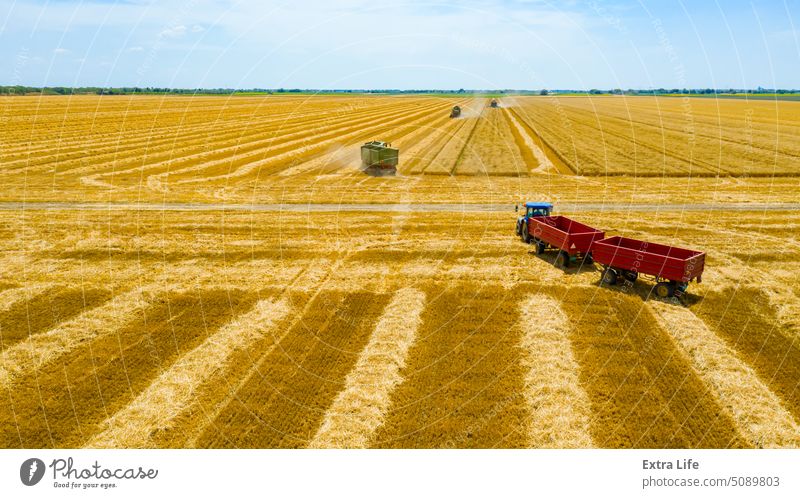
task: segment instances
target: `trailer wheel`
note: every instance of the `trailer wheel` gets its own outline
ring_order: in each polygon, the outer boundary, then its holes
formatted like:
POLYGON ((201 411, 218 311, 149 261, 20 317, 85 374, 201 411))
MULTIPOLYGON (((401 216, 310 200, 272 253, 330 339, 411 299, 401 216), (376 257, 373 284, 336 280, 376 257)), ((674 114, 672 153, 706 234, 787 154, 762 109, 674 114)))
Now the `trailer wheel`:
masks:
POLYGON ((624 271, 623 273, 623 277, 627 280, 632 283, 635 283, 637 280, 639 275, 638 272, 634 271, 624 271))
POLYGON ((602 278, 602 282, 607 285, 612 286, 616 284, 618 278, 618 274, 616 270, 612 268, 607 268, 603 271, 602 278))
POLYGON ((545 244, 543 241, 537 240, 535 239, 534 241, 536 254, 543 254, 545 251, 545 244))
POLYGON ((654 288, 655 293, 658 297, 662 298, 666 298, 671 297, 674 293, 674 285, 670 283, 666 282, 659 282, 654 288))
POLYGON ((569 254, 565 251, 561 250, 557 255, 555 261, 555 266, 560 268, 565 269, 569 266, 569 254))
POLYGON ((586 264, 590 265, 594 263, 591 253, 589 253, 584 256, 583 261, 586 264))

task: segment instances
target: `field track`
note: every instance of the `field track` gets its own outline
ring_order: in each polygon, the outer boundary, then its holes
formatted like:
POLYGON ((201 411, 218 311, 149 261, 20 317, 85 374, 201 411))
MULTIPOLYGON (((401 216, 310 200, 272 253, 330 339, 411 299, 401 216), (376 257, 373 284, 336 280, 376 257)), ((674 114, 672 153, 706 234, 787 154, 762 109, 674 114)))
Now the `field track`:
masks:
MULTIPOLYGON (((408 203, 398 204, 360 203, 322 204, 239 204, 217 203, 139 203, 135 204, 119 203, 68 203, 50 202, 38 203, 0 202, 0 211, 43 210, 110 211, 163 211, 167 212, 196 211, 308 212, 368 211, 373 212, 508 212, 514 209, 514 205, 502 204, 457 203, 447 204, 408 203)), ((741 211, 755 212, 764 211, 800 211, 800 203, 709 204, 705 203, 659 204, 586 203, 574 204, 565 203, 559 205, 561 211, 570 212, 604 211, 627 212, 657 212, 706 211, 710 212, 741 211)))

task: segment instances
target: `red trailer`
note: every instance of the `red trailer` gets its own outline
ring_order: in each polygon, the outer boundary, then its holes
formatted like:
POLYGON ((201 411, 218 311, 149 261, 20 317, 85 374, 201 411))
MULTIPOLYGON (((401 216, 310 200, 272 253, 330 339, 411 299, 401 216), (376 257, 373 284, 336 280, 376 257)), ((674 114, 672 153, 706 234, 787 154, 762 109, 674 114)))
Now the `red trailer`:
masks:
POLYGON ((530 242, 535 245, 537 254, 541 254, 549 247, 559 250, 555 262, 557 266, 564 268, 569 267, 570 261, 581 257, 590 263, 592 259, 592 243, 605 237, 604 232, 596 229, 563 216, 545 216, 530 218, 527 225, 530 242))
POLYGON ((640 274, 654 276, 657 283, 654 290, 658 297, 681 296, 691 281, 696 280, 699 284, 704 268, 705 253, 697 251, 616 236, 592 242, 591 253, 595 261, 604 267, 602 279, 605 284, 615 285, 621 277, 631 282, 635 282, 640 274))

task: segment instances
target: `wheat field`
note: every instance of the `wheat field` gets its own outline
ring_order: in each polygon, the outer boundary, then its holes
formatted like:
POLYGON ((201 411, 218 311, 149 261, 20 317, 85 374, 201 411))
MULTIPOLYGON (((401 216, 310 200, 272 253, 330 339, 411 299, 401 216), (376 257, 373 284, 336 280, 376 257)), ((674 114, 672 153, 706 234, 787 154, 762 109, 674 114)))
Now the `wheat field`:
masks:
POLYGON ((751 448, 800 446, 800 255, 797 163, 799 103, 729 101, 642 98, 504 97, 496 110, 479 97, 353 95, 276 97, 32 97, 0 99, 0 382, 8 400, 0 406, 1 448, 123 447, 352 448, 751 448), (610 233, 706 251, 706 272, 683 300, 654 298, 648 281, 612 288, 600 285, 600 271, 592 266, 558 270, 552 253, 538 254, 514 235, 514 202, 550 200, 560 212, 610 233), (368 177, 358 170, 358 145, 377 138, 401 148, 397 177, 368 177), (447 117, 456 103, 465 111, 460 119, 447 117))

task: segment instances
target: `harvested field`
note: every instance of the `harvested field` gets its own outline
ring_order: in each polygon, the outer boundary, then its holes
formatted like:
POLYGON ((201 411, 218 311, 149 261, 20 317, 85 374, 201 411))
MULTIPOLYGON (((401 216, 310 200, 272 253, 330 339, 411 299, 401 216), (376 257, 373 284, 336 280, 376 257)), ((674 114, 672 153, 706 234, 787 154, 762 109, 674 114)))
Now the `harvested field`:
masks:
POLYGON ((46 331, 54 327, 61 322, 98 305, 109 299, 110 292, 100 289, 66 289, 49 290, 34 296, 27 300, 14 302, 6 312, 0 313, 0 348, 4 349, 35 335, 46 331))
POLYGON ((761 382, 753 370, 697 317, 688 309, 651 301, 651 306, 660 322, 678 343, 685 354, 690 357, 701 377, 715 392, 720 402, 734 418, 743 434, 753 447, 800 447, 800 428, 778 397, 761 382))
POLYGON ((255 375, 240 389, 235 398, 220 414, 215 422, 198 438, 198 446, 273 447, 291 447, 306 446, 311 440, 327 408, 344 384, 345 377, 355 364, 361 350, 366 345, 372 325, 388 301, 388 296, 363 293, 348 294, 333 292, 322 292, 311 304, 303 322, 299 322, 259 363, 255 375))
POLYGON ((800 151, 800 108, 797 102, 736 101, 730 100, 639 97, 552 97, 516 98, 519 104, 518 115, 529 124, 549 146, 558 151, 573 171, 583 175, 689 176, 797 176, 796 166, 800 151))
POLYGON ((415 339, 425 301, 425 294, 410 288, 399 291, 388 305, 354 368, 347 377, 344 387, 326 414, 323 422, 309 446, 317 448, 366 448, 376 429, 382 424, 390 403, 390 397, 395 387, 403 381, 398 371, 405 366, 407 353, 415 339))
POLYGON ((696 313, 734 349, 749 362, 762 380, 785 404, 786 409, 793 414, 796 419, 800 417, 800 338, 781 328, 767 297, 762 291, 751 288, 733 288, 727 293, 711 292, 706 295, 702 303, 696 306, 696 313))
POLYGON ((506 110, 486 107, 481 114, 466 146, 457 161, 453 172, 457 175, 512 176, 527 175, 528 169, 537 166, 534 164, 526 164, 523 160, 520 146, 527 150, 517 128, 509 125, 506 110))
POLYGON ((579 383, 579 368, 573 356, 568 318, 561 309, 559 302, 547 295, 537 294, 522 302, 520 308, 522 319, 520 325, 524 331, 522 345, 524 358, 523 363, 527 370, 526 379, 526 396, 531 416, 529 446, 537 448, 588 448, 594 446, 589 431, 589 424, 591 415, 588 396, 579 383))
POLYGON ((800 211, 777 207, 797 202, 798 179, 792 167, 798 145, 796 102, 691 101, 663 98, 502 97, 500 109, 485 109, 488 99, 473 96, 344 96, 0 98, 7 126, 0 128, 0 385, 8 401, 0 407, 0 443, 5 447, 389 447, 393 448, 650 447, 658 448, 797 447, 800 443, 800 331, 796 316, 800 306, 800 211), (653 282, 643 277, 633 285, 602 287, 597 266, 555 268, 553 251, 538 255, 514 235, 514 202, 547 199, 563 214, 615 234, 706 251, 704 282, 691 284, 684 299, 656 300, 651 295, 653 282), (370 177, 357 170, 359 144, 372 139, 392 141, 401 151, 398 177, 370 177), (447 117, 456 102, 465 110, 459 119, 447 117), (408 206, 385 213, 378 204, 408 206))
POLYGON ((659 329, 647 308, 642 308, 640 299, 620 293, 608 294, 592 289, 573 289, 565 292, 563 308, 568 315, 577 317, 571 338, 575 351, 575 357, 580 366, 580 381, 586 390, 592 405, 591 431, 594 440, 600 447, 679 447, 738 447, 744 444, 733 420, 721 407, 686 359, 676 351, 673 340, 659 329))
POLYGON ((454 174, 454 169, 465 153, 466 146, 470 143, 485 106, 485 102, 473 103, 471 107, 465 110, 461 117, 452 121, 455 126, 450 136, 443 136, 444 143, 440 148, 432 145, 432 149, 440 149, 426 167, 419 169, 422 173, 430 175, 449 175, 454 174))
POLYGON ((486 109, 486 98, 347 96, 325 97, 160 97, 74 96, 18 98, 0 97, 0 107, 7 125, 0 129, 0 201, 160 202, 293 203, 385 202, 389 199, 410 202, 512 203, 541 195, 560 202, 672 202, 750 203, 755 202, 795 202, 798 184, 796 175, 798 103, 692 99, 688 111, 681 99, 651 98, 512 97, 501 99, 500 109, 486 109), (372 139, 389 140, 402 149, 399 170, 405 178, 365 178, 358 170, 358 145, 372 139), (448 119, 451 106, 462 105, 462 118, 448 119), (690 125, 696 137, 690 145, 682 130, 690 125), (683 175, 681 181, 663 179, 683 175), (741 161, 744 146, 748 160, 741 161))
POLYGON ((106 429, 88 443, 88 447, 154 447, 151 438, 158 431, 163 431, 191 403, 196 390, 219 370, 225 368, 230 357, 236 352, 250 347, 268 333, 274 333, 273 327, 289 312, 288 302, 284 299, 278 301, 260 300, 252 310, 230 322, 193 350, 185 354, 133 401, 105 422, 106 429))
POLYGON ((422 316, 422 322, 417 341, 410 351, 406 366, 400 373, 407 379, 395 392, 390 413, 384 425, 375 436, 375 447, 518 447, 526 445, 525 409, 523 398, 523 373, 518 358, 519 329, 514 327, 518 315, 512 302, 495 299, 504 292, 497 288, 472 288, 457 287, 452 289, 426 289, 432 299, 422 316))
POLYGON ((215 328, 253 302, 240 293, 205 291, 197 295, 166 295, 154 306, 144 310, 141 320, 74 350, 65 361, 48 364, 15 380, 10 401, 0 412, 3 427, 16 427, 16 431, 4 432, 1 446, 6 447, 74 447, 84 444, 86 435, 95 432, 102 421, 149 385, 161 369, 166 369, 179 357, 206 337, 215 328))

